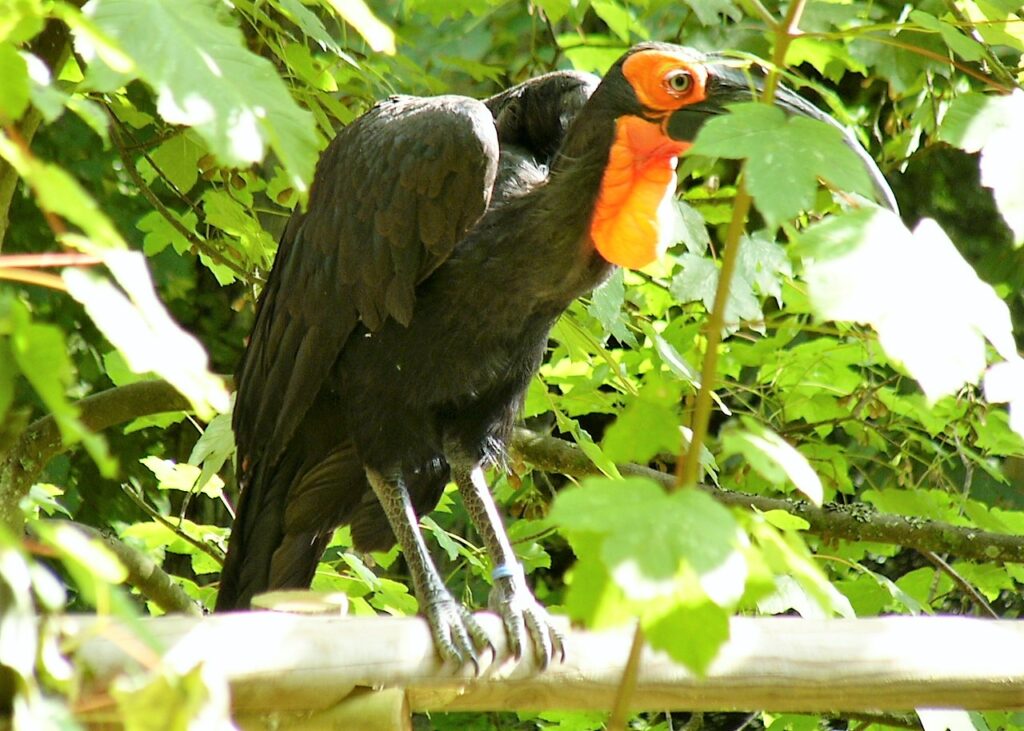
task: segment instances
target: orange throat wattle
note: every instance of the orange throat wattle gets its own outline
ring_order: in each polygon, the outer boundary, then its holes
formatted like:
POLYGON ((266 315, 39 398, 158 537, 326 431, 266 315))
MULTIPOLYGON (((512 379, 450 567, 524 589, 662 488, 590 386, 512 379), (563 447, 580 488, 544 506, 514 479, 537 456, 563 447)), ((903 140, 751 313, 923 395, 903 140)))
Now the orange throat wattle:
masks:
POLYGON ((678 158, 690 145, 669 138, 658 124, 633 116, 625 116, 617 120, 614 141, 611 148, 590 227, 590 233, 595 247, 602 257, 613 264, 634 269, 643 267, 658 258, 669 245, 671 208, 676 185, 675 169, 678 158))

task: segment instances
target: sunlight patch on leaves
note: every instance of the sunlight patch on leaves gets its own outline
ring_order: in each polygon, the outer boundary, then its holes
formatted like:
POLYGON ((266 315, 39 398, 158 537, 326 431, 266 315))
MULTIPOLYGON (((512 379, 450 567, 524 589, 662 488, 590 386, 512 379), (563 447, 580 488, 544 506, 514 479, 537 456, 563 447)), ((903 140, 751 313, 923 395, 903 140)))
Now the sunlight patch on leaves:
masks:
POLYGON ((0 327, 10 334, 9 351, 13 364, 0 356, 0 391, 10 390, 7 394, 0 393, 0 401, 6 401, 5 411, 13 397, 15 372, 20 371, 53 417, 66 444, 82 443, 103 475, 109 477, 113 476, 117 467, 116 461, 110 454, 106 440, 102 435, 90 432, 80 420, 79 406, 68 399, 67 392, 76 377, 63 331, 54 325, 34 322, 26 306, 18 300, 3 298, 0 302, 0 327))
POLYGON ((225 676, 207 663, 188 661, 187 656, 195 657, 195 647, 191 651, 179 649, 169 654, 167 660, 148 672, 117 677, 111 686, 110 694, 116 701, 126 728, 148 731, 158 728, 168 731, 189 731, 193 729, 234 729, 230 712, 230 694, 225 676), (191 667, 176 668, 191 663, 191 667))
POLYGON ((978 379, 986 365, 985 339, 1005 358, 1017 358, 1008 308, 987 283, 981 281, 936 223, 926 219, 911 233, 895 214, 873 207, 838 216, 809 228, 798 240, 797 249, 805 258, 805 275, 815 312, 820 318, 868 323, 877 331, 882 347, 917 379, 928 398, 934 400, 978 379))

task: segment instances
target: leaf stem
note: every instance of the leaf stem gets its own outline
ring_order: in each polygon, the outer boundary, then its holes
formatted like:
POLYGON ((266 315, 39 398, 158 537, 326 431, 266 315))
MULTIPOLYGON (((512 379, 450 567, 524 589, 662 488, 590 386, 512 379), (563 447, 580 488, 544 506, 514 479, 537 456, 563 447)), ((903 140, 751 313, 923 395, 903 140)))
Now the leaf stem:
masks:
POLYGON ((637 684, 640 659, 645 641, 644 634, 642 628, 638 622, 634 635, 629 655, 623 673, 622 679, 617 688, 612 710, 606 727, 608 731, 625 731, 626 727, 629 702, 633 695, 637 684))

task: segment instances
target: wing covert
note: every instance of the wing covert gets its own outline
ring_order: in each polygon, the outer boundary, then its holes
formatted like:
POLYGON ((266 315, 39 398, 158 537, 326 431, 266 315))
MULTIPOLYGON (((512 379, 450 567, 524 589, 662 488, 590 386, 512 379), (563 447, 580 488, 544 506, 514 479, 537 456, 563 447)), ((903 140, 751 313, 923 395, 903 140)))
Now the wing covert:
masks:
POLYGON ((332 366, 352 331, 361 323, 375 331, 388 317, 407 325, 414 311, 416 286, 442 263, 488 207, 497 169, 498 141, 493 118, 484 103, 457 95, 425 98, 392 96, 340 131, 319 161, 306 213, 296 213, 284 231, 277 258, 259 305, 251 340, 239 368, 234 424, 242 474, 256 461, 268 470, 293 437, 296 428, 325 383, 332 366))

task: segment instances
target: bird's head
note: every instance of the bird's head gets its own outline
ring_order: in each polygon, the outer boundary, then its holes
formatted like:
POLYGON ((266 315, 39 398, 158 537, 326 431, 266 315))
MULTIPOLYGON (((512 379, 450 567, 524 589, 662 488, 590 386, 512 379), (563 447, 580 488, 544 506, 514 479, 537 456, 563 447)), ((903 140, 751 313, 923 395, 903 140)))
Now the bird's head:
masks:
MULTIPOLYGON (((714 115, 726 113, 730 104, 757 99, 764 90, 764 80, 758 69, 737 60, 665 43, 644 43, 632 48, 613 65, 590 100, 596 111, 612 119, 615 129, 597 203, 591 223, 591 236, 598 251, 610 262, 635 269, 653 261, 669 245, 670 227, 664 224, 676 185, 675 170, 677 158, 688 150, 702 125, 714 115)), ((772 102, 786 113, 816 118, 840 130, 847 144, 858 154, 874 182, 879 200, 893 209, 896 204, 881 172, 852 134, 832 118, 790 90, 779 85, 772 102)))

